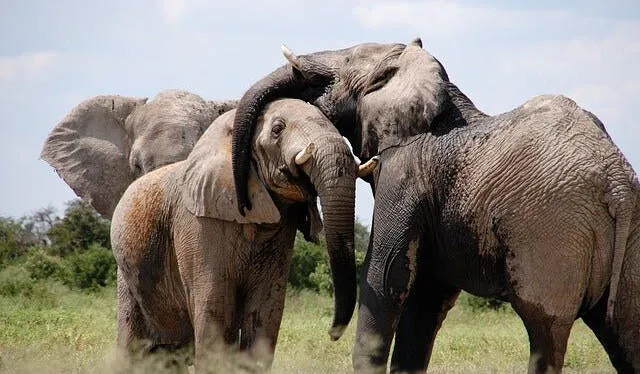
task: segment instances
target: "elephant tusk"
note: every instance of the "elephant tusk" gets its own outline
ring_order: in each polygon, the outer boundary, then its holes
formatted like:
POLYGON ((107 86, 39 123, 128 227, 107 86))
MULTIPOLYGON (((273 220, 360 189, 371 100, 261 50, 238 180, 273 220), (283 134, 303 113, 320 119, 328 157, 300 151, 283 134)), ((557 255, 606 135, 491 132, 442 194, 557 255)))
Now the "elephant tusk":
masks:
POLYGON ((313 142, 308 144, 306 148, 298 153, 295 157, 295 163, 300 166, 304 165, 311 157, 313 152, 315 148, 315 144, 313 142))
POLYGON ((360 165, 358 171, 358 177, 362 178, 370 174, 374 171, 377 166, 379 162, 379 156, 374 156, 366 162, 365 163, 360 165))
POLYGON ((286 45, 282 44, 281 47, 282 52, 285 57, 296 69, 301 70, 301 63, 299 59, 286 45))

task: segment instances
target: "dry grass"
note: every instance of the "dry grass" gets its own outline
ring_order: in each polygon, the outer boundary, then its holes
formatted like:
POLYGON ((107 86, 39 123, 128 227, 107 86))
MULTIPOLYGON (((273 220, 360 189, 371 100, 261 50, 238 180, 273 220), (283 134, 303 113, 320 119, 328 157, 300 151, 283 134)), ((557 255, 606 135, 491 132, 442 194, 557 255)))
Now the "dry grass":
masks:
MULTIPOLYGON (((0 297, 0 372, 15 373, 74 373, 153 372, 158 370, 157 361, 135 368, 125 367, 114 350, 115 330, 115 291, 111 289, 94 295, 76 293, 54 285, 36 297, 0 297)), ((459 373, 478 372, 505 373, 525 371, 528 358, 528 344, 524 328, 518 317, 511 311, 474 313, 457 305, 450 313, 438 337, 430 369, 431 373, 459 373)), ((304 292, 290 295, 288 299, 272 372, 279 373, 351 373, 351 350, 354 338, 354 323, 350 325, 342 339, 331 343, 327 333, 331 318, 333 303, 331 298, 304 292)), ((605 353, 593 335, 582 322, 577 322, 572 332, 565 362, 565 372, 614 372, 605 353)))

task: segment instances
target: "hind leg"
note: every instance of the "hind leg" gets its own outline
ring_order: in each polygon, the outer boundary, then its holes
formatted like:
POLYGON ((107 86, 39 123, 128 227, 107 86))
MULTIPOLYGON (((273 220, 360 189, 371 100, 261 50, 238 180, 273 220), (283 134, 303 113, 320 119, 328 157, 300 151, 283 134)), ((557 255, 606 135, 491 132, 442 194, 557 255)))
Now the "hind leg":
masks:
POLYGON ((592 330, 607 352, 614 367, 621 373, 640 373, 640 251, 635 248, 640 248, 640 239, 634 239, 640 237, 640 233, 637 228, 632 234, 628 243, 617 293, 615 307, 611 322, 606 319, 606 311, 609 292, 605 293, 594 307, 582 316, 583 320, 592 330))
POLYGON ((606 321, 606 307, 608 296, 608 292, 606 292, 594 307, 582 316, 583 320, 589 328, 593 331, 597 338, 603 346, 609 357, 612 364, 619 373, 633 373, 634 371, 631 357, 626 357, 624 348, 620 343, 618 339, 618 332, 615 325, 606 321))
MULTIPOLYGON (((151 355, 158 356, 160 353, 166 360, 162 359, 164 368, 172 372, 181 373, 188 373, 187 364, 191 355, 190 348, 183 345, 167 344, 163 344, 154 339, 146 324, 142 311, 125 282, 119 270, 117 276, 117 291, 118 295, 117 318, 117 344, 123 351, 129 364, 132 365, 137 361, 147 358, 151 355)), ((162 367, 158 367, 155 369, 162 369, 162 367)))
POLYGON ((521 318, 526 328, 529 338, 530 348, 529 373, 560 373, 562 370, 569 334, 574 321, 574 317, 559 317, 546 315, 542 313, 536 308, 521 302, 512 303, 514 308, 521 318))
POLYGON ((142 312, 137 302, 136 302, 123 277, 121 271, 117 271, 117 294, 118 299, 117 312, 117 345, 130 354, 141 353, 149 351, 152 347, 153 343, 145 322, 142 312))

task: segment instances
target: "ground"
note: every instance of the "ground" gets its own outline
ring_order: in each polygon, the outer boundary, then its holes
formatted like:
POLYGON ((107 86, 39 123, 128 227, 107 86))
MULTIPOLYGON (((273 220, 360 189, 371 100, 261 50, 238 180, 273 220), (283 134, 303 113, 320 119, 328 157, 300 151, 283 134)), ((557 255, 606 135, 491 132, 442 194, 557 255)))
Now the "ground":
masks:
MULTIPOLYGON (((111 373, 128 371, 116 357, 114 345, 115 335, 116 297, 113 288, 92 294, 70 291, 63 286, 52 284, 35 290, 33 296, 0 297, 0 373, 111 373)), ((524 328, 520 320, 511 310, 474 312, 460 303, 450 313, 438 337, 429 373, 508 373, 525 371, 528 358, 528 344, 524 328)), ((339 342, 331 342, 327 333, 330 324, 333 302, 330 297, 308 292, 289 292, 272 373, 351 373, 351 348, 353 344, 355 327, 353 321, 339 342)), ((595 373, 614 372, 604 351, 588 328, 579 320, 572 331, 565 361, 565 372, 595 373)), ((154 371, 141 368, 137 372, 154 371)))

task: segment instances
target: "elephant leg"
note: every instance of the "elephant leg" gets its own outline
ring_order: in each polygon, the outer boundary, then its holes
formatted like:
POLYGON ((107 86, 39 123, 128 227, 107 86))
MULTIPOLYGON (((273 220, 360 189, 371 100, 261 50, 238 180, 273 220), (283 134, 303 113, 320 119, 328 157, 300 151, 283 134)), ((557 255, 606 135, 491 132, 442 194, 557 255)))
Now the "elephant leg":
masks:
POLYGON ((594 307, 582 316, 583 321, 594 333, 607 352, 611 362, 618 372, 623 373, 630 373, 634 372, 631 357, 625 356, 625 350, 618 340, 619 333, 615 325, 606 321, 606 311, 607 301, 609 293, 607 291, 594 307))
POLYGON ((207 371, 206 366, 215 367, 223 362, 228 362, 237 344, 239 327, 236 308, 237 302, 237 296, 235 288, 222 279, 216 279, 197 283, 208 285, 208 290, 202 290, 201 294, 195 296, 194 325, 195 347, 195 361, 196 371, 207 371))
POLYGON ((127 355, 126 359, 132 364, 138 359, 142 359, 150 355, 159 355, 165 359, 165 368, 176 373, 187 373, 191 354, 192 347, 181 345, 163 344, 158 341, 149 330, 146 323, 141 309, 125 282, 120 271, 118 271, 117 278, 118 307, 117 314, 117 342, 119 347, 123 348, 123 353, 127 355))
MULTIPOLYGON (((382 230, 374 232, 372 240, 373 245, 368 252, 360 288, 360 297, 355 347, 353 353, 353 365, 356 372, 386 372, 387 361, 392 340, 406 300, 411 293, 414 282, 418 244, 418 239, 411 240, 415 235, 411 235, 408 228, 404 233, 386 234, 382 230)), ((413 333, 406 333, 410 323, 418 318, 409 311, 406 315, 406 324, 401 327, 401 345, 405 345, 409 341, 414 340, 413 333)), ((426 326, 419 325, 416 333, 426 340, 426 326)), ((419 343, 424 347, 417 350, 426 351, 426 343, 419 343)), ((420 359, 424 361, 424 353, 420 359)), ((402 221, 398 226, 402 227, 402 221)), ((409 228, 408 223, 405 227, 409 228)))
POLYGON ((606 316, 609 291, 605 292, 596 305, 581 317, 592 330, 605 349, 614 367, 621 373, 640 372, 640 249, 640 227, 636 227, 632 232, 628 241, 617 292, 615 307, 611 320, 607 320, 606 316))
POLYGON ((433 279, 423 279, 418 277, 409 296, 406 301, 396 330, 394 347, 391 362, 391 372, 414 373, 425 372, 429 363, 436 335, 449 310, 453 307, 460 292, 457 288, 445 285, 433 279))
POLYGON ((274 269, 274 272, 282 272, 287 273, 274 280, 263 280, 260 285, 256 285, 248 296, 244 312, 241 330, 240 349, 246 352, 249 356, 252 366, 259 370, 264 370, 270 368, 272 363, 284 309, 287 278, 288 272, 274 269))
POLYGON ((532 306, 526 303, 512 302, 514 309, 522 319, 529 337, 530 348, 529 373, 560 373, 562 370, 568 339, 575 317, 558 317, 545 315, 538 310, 539 306, 532 306))
POLYGON ((129 354, 141 353, 148 352, 154 344, 148 330, 140 307, 134 298, 125 281, 119 269, 117 275, 117 292, 118 296, 117 315, 117 340, 118 346, 122 348, 129 354))

